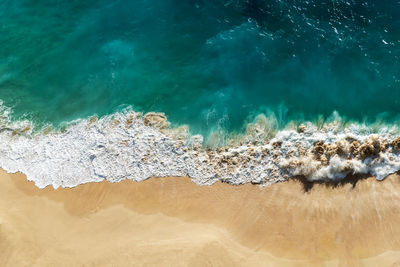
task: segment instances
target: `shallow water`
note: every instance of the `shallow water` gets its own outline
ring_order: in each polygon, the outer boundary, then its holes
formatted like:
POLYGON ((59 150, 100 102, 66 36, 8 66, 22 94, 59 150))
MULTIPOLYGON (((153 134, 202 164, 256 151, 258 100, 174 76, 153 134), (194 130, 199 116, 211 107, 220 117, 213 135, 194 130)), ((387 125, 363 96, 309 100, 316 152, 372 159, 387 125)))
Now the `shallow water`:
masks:
POLYGON ((169 0, 157 1, 134 0, 106 1, 102 0, 80 1, 53 1, 8 0, 0 2, 0 97, 6 105, 12 107, 16 118, 27 117, 37 122, 59 123, 96 114, 105 115, 131 104, 136 111, 163 111, 174 124, 188 124, 193 132, 205 135, 215 129, 240 130, 257 114, 274 112, 282 126, 289 120, 314 120, 321 115, 327 117, 335 111, 351 120, 375 120, 392 121, 398 116, 400 95, 400 4, 396 1, 306 1, 300 0, 274 1, 216 1, 212 0, 186 1, 169 0))

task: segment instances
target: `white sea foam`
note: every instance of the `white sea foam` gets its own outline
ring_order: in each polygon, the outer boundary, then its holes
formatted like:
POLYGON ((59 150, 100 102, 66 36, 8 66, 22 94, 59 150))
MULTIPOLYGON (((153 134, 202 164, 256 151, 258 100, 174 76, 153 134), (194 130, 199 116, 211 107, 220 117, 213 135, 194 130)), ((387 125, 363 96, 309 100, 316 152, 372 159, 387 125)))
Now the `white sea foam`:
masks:
POLYGON ((400 169, 400 155, 394 140, 398 129, 381 128, 378 134, 372 133, 369 127, 354 124, 343 128, 334 122, 326 125, 320 129, 309 123, 298 128, 278 131, 272 139, 266 131, 265 122, 271 123, 261 115, 256 122, 250 125, 246 134, 228 147, 213 150, 202 147, 203 139, 200 135, 190 136, 186 127, 170 128, 163 115, 152 113, 144 115, 128 110, 97 119, 91 118, 79 120, 70 123, 65 130, 35 132, 29 121, 20 121, 12 122, 9 118, 10 110, 1 105, 0 134, 0 167, 10 172, 22 172, 40 188, 50 185, 54 187, 73 187, 83 183, 104 181, 117 182, 126 179, 141 181, 151 177, 178 176, 189 176, 196 184, 209 185, 221 180, 232 184, 255 183, 266 185, 286 180, 294 176, 301 175, 310 180, 336 180, 344 178, 347 174, 368 173, 381 179, 400 169))

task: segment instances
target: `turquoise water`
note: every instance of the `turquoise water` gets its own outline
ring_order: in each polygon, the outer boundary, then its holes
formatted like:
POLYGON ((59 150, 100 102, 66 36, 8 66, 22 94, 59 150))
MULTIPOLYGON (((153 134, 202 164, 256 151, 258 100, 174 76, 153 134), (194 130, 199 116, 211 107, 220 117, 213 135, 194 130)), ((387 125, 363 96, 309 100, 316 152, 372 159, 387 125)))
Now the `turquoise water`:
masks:
POLYGON ((163 111, 174 124, 189 124, 193 132, 206 134, 214 129, 241 130, 256 114, 274 112, 282 124, 290 120, 314 120, 321 115, 327 117, 335 111, 349 119, 361 121, 381 119, 388 122, 396 120, 400 110, 400 2, 391 0, 345 1, 289 0, 285 1, 203 0, 193 1, 163 0, 156 1, 138 0, 105 1, 101 0, 74 1, 44 0, 1 0, 0 5, 0 97, 6 105, 12 107, 16 118, 26 117, 37 122, 56 124, 96 114, 101 116, 129 106, 138 111, 163 111))

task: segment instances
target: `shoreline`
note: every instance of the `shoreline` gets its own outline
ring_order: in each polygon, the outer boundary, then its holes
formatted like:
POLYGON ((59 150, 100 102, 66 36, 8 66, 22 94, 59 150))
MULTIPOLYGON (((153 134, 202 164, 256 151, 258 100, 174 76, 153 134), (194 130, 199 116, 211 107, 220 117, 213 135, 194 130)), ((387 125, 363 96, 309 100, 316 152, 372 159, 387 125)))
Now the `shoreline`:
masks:
POLYGON ((146 265, 173 265, 177 262, 187 265, 203 265, 207 262, 217 265, 256 266, 268 263, 272 266, 297 266, 325 264, 329 266, 377 266, 389 266, 400 261, 400 230, 400 196, 400 176, 394 173, 381 182, 372 177, 365 177, 337 185, 316 183, 310 188, 303 182, 294 179, 262 188, 250 184, 235 186, 220 182, 210 186, 198 186, 188 178, 153 178, 140 182, 126 180, 118 183, 103 182, 82 184, 74 188, 38 188, 22 174, 9 174, 1 170, 0 175, 1 204, 0 209, 0 246, 5 252, 0 258, 0 263, 5 266, 50 265, 60 261, 65 264, 106 265, 114 263, 118 266, 126 266, 128 262, 146 265), (90 249, 88 256, 84 249, 90 249))
POLYGON ((57 130, 50 127, 37 132, 34 123, 27 120, 21 121, 12 121, 12 109, 2 106, 0 100, 0 141, 5 144, 0 148, 1 168, 11 173, 22 172, 40 188, 50 185, 54 187, 72 187, 89 182, 97 182, 105 180, 116 182, 127 179, 138 181, 142 181, 152 177, 176 177, 189 176, 197 185, 209 185, 222 181, 235 185, 253 183, 265 186, 284 181, 296 176, 306 177, 310 181, 338 181, 350 174, 370 174, 381 180, 390 174, 400 171, 400 140, 398 127, 381 127, 378 132, 366 125, 352 124, 345 126, 337 114, 336 120, 319 125, 309 123, 289 126, 275 133, 274 119, 261 114, 251 123, 247 124, 246 131, 243 136, 224 147, 210 147, 205 145, 204 137, 200 135, 192 135, 187 126, 172 127, 164 114, 151 112, 143 114, 126 107, 123 111, 98 118, 94 117, 80 119, 66 124, 64 128, 57 130))

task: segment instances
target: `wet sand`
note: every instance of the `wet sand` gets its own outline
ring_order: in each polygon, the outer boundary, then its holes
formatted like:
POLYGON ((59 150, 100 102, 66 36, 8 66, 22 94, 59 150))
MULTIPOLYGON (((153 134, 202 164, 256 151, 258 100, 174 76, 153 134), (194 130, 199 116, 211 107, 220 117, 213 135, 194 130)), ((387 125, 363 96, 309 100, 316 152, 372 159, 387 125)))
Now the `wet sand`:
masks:
POLYGON ((256 185, 234 186, 222 183, 200 187, 193 183, 187 178, 153 178, 140 183, 125 181, 115 184, 106 182, 85 184, 71 189, 54 189, 50 187, 39 189, 22 174, 11 175, 0 170, 0 266, 322 266, 400 266, 400 175, 392 175, 381 183, 370 177, 353 178, 342 184, 309 184, 296 179, 261 189, 256 185))

